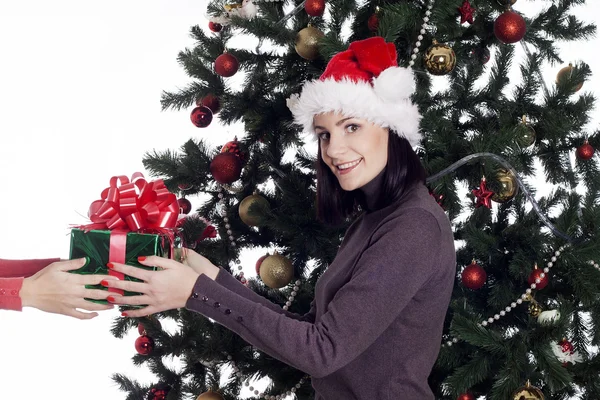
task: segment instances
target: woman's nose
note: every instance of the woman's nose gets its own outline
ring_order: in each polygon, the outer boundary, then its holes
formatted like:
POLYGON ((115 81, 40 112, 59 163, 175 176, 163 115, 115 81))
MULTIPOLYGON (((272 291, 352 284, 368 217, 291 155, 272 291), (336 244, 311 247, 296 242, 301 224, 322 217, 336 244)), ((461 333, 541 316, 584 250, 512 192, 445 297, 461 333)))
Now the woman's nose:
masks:
POLYGON ((347 149, 347 145, 342 135, 331 135, 329 141, 327 149, 327 153, 330 157, 334 158, 344 153, 347 149))

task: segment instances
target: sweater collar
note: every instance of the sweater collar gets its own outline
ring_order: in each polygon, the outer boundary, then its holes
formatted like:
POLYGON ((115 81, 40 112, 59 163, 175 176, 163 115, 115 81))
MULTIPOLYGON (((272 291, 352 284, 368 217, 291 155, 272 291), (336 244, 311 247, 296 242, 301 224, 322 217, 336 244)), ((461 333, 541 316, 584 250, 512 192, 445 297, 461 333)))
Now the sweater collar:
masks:
POLYGON ((387 167, 385 167, 378 175, 369 182, 359 189, 365 197, 366 209, 367 212, 375 211, 382 208, 382 202, 383 198, 382 194, 385 172, 387 167))

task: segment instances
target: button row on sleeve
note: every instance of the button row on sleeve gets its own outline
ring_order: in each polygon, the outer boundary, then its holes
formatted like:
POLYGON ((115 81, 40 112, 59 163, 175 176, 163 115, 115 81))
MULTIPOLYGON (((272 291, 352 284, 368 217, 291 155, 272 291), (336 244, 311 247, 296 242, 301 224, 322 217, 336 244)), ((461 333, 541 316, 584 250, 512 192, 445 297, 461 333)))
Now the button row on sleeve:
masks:
MULTIPOLYGON (((207 303, 210 299, 206 296, 202 296, 200 301, 207 303)), ((215 308, 220 308, 221 305, 220 302, 215 301, 213 304, 214 309, 215 308)), ((195 291, 192 295, 192 298, 197 299, 201 296, 196 292, 195 291)), ((232 312, 232 310, 228 308, 223 312, 227 315, 230 315, 232 312)), ((243 317, 241 316, 237 316, 236 319, 239 322, 243 322, 243 317)))

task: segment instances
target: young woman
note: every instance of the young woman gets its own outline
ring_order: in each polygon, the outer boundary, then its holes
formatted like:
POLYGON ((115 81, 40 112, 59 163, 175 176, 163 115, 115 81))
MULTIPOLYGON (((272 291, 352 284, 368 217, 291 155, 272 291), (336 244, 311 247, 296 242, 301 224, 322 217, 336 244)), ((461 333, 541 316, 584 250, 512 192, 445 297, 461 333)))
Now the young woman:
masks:
POLYGON ((287 312, 246 288, 227 272, 190 250, 185 261, 189 268, 176 261, 152 257, 141 260, 142 264, 163 267, 161 271, 151 272, 120 264, 108 265, 116 270, 144 280, 140 283, 112 281, 105 285, 144 293, 135 297, 110 296, 108 300, 119 304, 148 305, 143 309, 125 312, 125 316, 138 317, 169 309, 184 307, 203 314, 232 330, 254 346, 282 361, 311 375, 317 400, 350 399, 434 399, 426 381, 439 352, 444 320, 454 281, 456 260, 452 230, 446 215, 430 195, 424 183, 425 171, 412 147, 419 142, 419 113, 409 97, 413 91, 414 79, 409 70, 397 67, 395 46, 378 37, 352 43, 348 50, 334 56, 319 80, 305 84, 300 96, 289 103, 296 121, 318 137, 317 207, 321 220, 336 222, 362 211, 346 233, 336 258, 319 280, 310 312, 301 316, 287 312))
POLYGON ((77 269, 85 265, 86 258, 64 261, 57 259, 10 260, 0 259, 0 310, 10 310, 21 311, 23 307, 33 307, 45 312, 62 314, 80 319, 90 319, 98 316, 96 312, 89 313, 78 310, 99 311, 113 308, 113 306, 97 304, 87 301, 83 298, 105 299, 110 294, 106 291, 86 289, 85 285, 99 284, 101 280, 106 280, 106 275, 74 275, 67 271, 77 269))

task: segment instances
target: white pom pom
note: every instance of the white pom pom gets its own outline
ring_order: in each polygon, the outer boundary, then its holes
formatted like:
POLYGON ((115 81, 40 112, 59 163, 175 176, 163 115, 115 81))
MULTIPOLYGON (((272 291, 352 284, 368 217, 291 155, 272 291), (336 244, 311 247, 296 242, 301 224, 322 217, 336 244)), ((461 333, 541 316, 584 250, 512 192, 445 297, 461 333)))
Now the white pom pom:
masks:
POLYGON ((386 101, 392 102, 409 98, 413 93, 415 89, 415 80, 412 70, 401 67, 390 67, 381 72, 379 76, 373 79, 373 84, 374 90, 379 97, 386 101))

